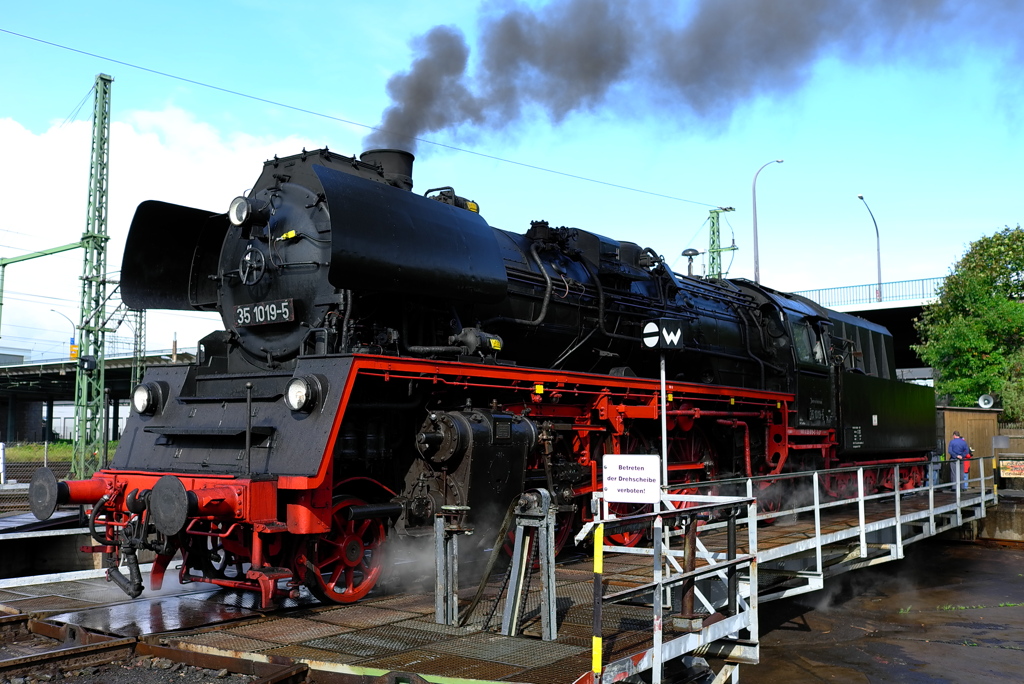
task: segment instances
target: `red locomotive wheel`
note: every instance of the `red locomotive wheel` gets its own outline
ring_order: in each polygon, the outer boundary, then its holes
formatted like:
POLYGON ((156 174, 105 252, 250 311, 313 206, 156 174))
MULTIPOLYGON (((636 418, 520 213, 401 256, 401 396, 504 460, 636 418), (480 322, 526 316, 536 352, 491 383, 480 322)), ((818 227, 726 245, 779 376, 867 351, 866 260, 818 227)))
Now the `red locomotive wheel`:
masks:
POLYGON ((572 536, 575 525, 576 515, 572 512, 558 514, 555 519, 554 542, 554 552, 556 556, 561 552, 567 542, 572 536))
MULTIPOLYGON (((758 485, 758 490, 755 494, 757 502, 757 507, 759 514, 780 512, 783 508, 783 503, 785 496, 783 485, 780 481, 761 481, 758 485)), ((774 517, 763 518, 759 521, 766 525, 773 524, 776 520, 775 516, 774 517)))
MULTIPOLYGON (((206 576, 224 579, 241 579, 245 577, 246 571, 250 566, 251 556, 251 550, 247 548, 236 539, 230 537, 224 538, 215 536, 201 538, 198 542, 200 561, 204 564, 206 576)), ((224 527, 224 523, 213 523, 212 530, 218 532, 224 527)))
POLYGON ((864 485, 864 492, 865 496, 877 493, 878 487, 878 473, 873 470, 865 470, 863 475, 864 485))
POLYGON ((385 539, 385 526, 379 519, 347 520, 346 508, 364 505, 362 500, 351 497, 335 497, 334 502, 331 532, 315 536, 309 540, 306 552, 306 584, 315 596, 324 602, 351 603, 365 597, 375 585, 382 571, 381 547, 385 539))
MULTIPOLYGON (((701 494, 698 485, 699 477, 695 472, 691 471, 682 473, 681 480, 675 483, 666 492, 671 495, 681 495, 692 496, 701 494)), ((690 508, 698 504, 691 502, 672 501, 671 504, 673 508, 678 509, 690 508)))
POLYGON ((856 472, 843 472, 841 473, 826 473, 824 478, 826 494, 835 499, 841 500, 851 498, 855 498, 858 494, 858 481, 856 472))
MULTIPOLYGON (((603 453, 645 454, 657 452, 652 450, 651 442, 639 427, 634 427, 631 431, 624 435, 620 444, 611 437, 606 438, 601 446, 603 453), (614 449, 617 443, 620 449, 614 449)), ((629 547, 636 547, 647 535, 645 529, 625 532, 610 533, 605 536, 606 545, 629 547)), ((616 503, 608 504, 608 512, 619 518, 652 512, 653 507, 649 505, 633 503, 616 503)))
POLYGON ((900 481, 901 479, 900 489, 905 490, 923 487, 926 481, 926 472, 924 466, 905 467, 900 469, 900 481))
MULTIPOLYGON (((648 534, 644 529, 624 532, 606 534, 605 539, 610 545, 628 547, 636 547, 644 538, 648 534)), ((653 509, 652 505, 629 503, 609 503, 608 508, 609 512, 619 518, 650 513, 653 509)))

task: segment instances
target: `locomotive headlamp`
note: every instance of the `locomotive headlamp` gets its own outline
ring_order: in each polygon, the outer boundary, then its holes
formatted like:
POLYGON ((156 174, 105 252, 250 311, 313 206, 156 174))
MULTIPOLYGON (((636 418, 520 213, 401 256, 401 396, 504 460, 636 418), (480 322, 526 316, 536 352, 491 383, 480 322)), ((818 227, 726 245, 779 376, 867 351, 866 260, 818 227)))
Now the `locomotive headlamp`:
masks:
POLYGON ((318 384, 314 378, 310 376, 305 377, 295 377, 290 380, 286 388, 284 399, 286 404, 291 411, 310 411, 316 403, 318 391, 318 384))
MULTIPOLYGON (((272 211, 270 203, 266 198, 254 198, 239 196, 232 200, 227 213, 230 223, 236 227, 251 228, 255 226, 266 226, 269 222, 272 211)), ((243 231, 243 238, 250 239, 249 231, 243 231)))
POLYGON ((131 399, 133 407, 137 413, 144 415, 151 415, 155 413, 159 404, 159 393, 156 387, 148 383, 144 383, 136 386, 133 391, 131 399))
POLYGON ((240 196, 233 199, 229 205, 228 216, 230 222, 235 226, 243 226, 248 220, 252 213, 252 205, 248 198, 240 196))

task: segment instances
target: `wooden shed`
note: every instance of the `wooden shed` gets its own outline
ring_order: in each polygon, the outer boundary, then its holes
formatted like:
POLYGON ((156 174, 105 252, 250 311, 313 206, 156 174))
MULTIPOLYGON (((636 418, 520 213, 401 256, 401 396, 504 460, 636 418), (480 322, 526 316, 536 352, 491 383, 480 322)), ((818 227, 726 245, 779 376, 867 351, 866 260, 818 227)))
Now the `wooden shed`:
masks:
MULTIPOLYGON (((986 475, 991 476, 993 464, 992 459, 994 455, 992 438, 1000 434, 997 419, 1002 410, 964 407, 938 407, 938 424, 939 434, 944 440, 942 446, 944 454, 954 431, 958 431, 974 451, 970 473, 970 479, 978 478, 979 473, 978 459, 984 458, 986 475)), ((942 481, 948 481, 948 468, 943 467, 942 481)))

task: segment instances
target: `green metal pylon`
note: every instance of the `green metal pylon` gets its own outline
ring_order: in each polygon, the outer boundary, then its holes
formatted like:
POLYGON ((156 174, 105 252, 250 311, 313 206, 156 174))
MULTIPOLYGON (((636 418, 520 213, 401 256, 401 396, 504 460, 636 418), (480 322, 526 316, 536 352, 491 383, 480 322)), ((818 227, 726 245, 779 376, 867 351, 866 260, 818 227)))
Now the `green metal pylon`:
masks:
POLYGON ((106 436, 105 423, 105 330, 107 296, 106 265, 108 174, 109 166, 110 100, 112 77, 101 73, 96 79, 87 223, 82 242, 84 253, 80 315, 80 357, 75 390, 75 447, 72 466, 74 478, 87 478, 102 466, 106 436))
POLYGON ((145 370, 144 366, 146 335, 146 314, 145 310, 130 310, 135 322, 134 328, 133 363, 132 367, 131 388, 133 389, 141 383, 145 370))
POLYGON ((735 244, 725 248, 721 247, 719 218, 721 213, 726 212, 734 211, 733 207, 718 207, 720 208, 710 210, 710 219, 711 223, 709 245, 708 253, 709 257, 709 263, 707 277, 710 278, 718 279, 723 278, 721 253, 725 251, 732 251, 738 249, 735 244))

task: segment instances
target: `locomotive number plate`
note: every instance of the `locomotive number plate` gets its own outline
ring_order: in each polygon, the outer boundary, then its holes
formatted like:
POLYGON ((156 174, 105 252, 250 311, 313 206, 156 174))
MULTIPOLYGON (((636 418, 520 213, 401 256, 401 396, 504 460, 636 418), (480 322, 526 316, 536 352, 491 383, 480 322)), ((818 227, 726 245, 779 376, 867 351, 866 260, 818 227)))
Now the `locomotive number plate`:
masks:
POLYGON ((293 300, 289 299, 277 300, 235 306, 235 321, 237 326, 249 326, 289 322, 294 321, 294 309, 293 300))

